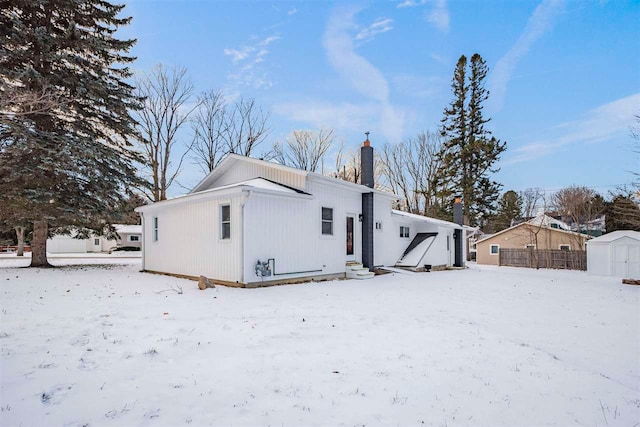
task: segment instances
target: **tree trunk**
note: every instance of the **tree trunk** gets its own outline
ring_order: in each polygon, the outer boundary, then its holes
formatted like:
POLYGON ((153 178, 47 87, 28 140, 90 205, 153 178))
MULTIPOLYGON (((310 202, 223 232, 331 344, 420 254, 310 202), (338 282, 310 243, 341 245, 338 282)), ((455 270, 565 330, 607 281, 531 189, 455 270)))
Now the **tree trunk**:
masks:
POLYGON ((48 223, 45 219, 40 221, 34 221, 33 239, 31 247, 32 253, 32 258, 31 267, 53 267, 47 262, 46 243, 48 235, 48 223))
POLYGON ((25 227, 20 226, 16 226, 15 229, 18 243, 17 252, 17 256, 23 256, 24 254, 24 243, 25 227))

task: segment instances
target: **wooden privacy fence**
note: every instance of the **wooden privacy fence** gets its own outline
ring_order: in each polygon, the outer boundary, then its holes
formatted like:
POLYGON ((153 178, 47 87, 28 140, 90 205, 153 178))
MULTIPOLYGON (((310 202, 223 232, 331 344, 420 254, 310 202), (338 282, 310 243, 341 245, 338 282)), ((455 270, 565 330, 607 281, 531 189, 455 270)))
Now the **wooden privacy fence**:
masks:
POLYGON ((499 249, 499 266, 506 266, 536 268, 567 269, 574 270, 586 270, 586 251, 547 250, 523 249, 499 249))

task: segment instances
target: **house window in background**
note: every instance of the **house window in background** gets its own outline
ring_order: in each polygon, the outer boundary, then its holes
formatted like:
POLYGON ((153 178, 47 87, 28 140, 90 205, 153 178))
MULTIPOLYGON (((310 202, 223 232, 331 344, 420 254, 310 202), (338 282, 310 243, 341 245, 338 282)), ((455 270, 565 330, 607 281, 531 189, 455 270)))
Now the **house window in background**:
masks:
POLYGON ((560 244, 559 247, 560 250, 566 251, 570 251, 570 245, 568 244, 560 244))
POLYGON ((409 238, 410 234, 410 230, 409 227, 401 226, 400 227, 400 237, 403 238, 409 238))
POLYGON ((490 254, 493 255, 498 255, 499 253, 499 245, 497 244, 494 244, 490 245, 490 254))

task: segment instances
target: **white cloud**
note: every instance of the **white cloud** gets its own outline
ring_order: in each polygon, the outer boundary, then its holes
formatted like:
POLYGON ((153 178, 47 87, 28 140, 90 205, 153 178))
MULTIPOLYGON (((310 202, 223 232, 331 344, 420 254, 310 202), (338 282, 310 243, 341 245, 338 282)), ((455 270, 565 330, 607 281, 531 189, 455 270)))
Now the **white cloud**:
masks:
POLYGON ((580 145, 597 143, 611 139, 619 135, 623 138, 629 134, 629 128, 634 121, 634 116, 637 112, 640 105, 640 93, 638 93, 603 105, 593 109, 584 114, 581 118, 558 125, 548 131, 549 136, 512 150, 513 155, 504 161, 502 165, 515 164, 546 156, 568 145, 580 145))
POLYGON ((290 15, 294 15, 298 11, 295 7, 293 8, 287 12, 287 15, 292 16, 290 15))
POLYGON ((427 21, 439 30, 445 33, 449 31, 449 12, 447 7, 446 0, 435 0, 435 4, 432 9, 428 12, 426 16, 427 21))
POLYGON ((397 8, 416 7, 424 4, 428 1, 426 0, 405 0, 403 1, 397 5, 397 8))
POLYGON ((235 85, 244 86, 252 86, 256 88, 270 88, 273 84, 268 77, 267 72, 260 66, 265 60, 269 52, 267 47, 274 42, 280 39, 280 35, 273 35, 260 39, 255 39, 254 43, 240 47, 239 49, 224 49, 224 54, 231 57, 232 63, 238 65, 239 69, 228 76, 229 80, 235 85))
POLYGON ((388 105, 374 102, 358 103, 344 102, 340 103, 312 100, 313 101, 284 103, 274 105, 272 109, 273 113, 293 121, 302 123, 307 126, 318 128, 325 126, 330 127, 339 132, 349 131, 361 133, 365 131, 371 131, 373 135, 383 135, 389 143, 399 141, 402 135, 406 114, 388 105))
POLYGON ((431 77, 417 76, 409 74, 397 74, 392 76, 391 81, 394 90, 403 95, 415 98, 423 98, 433 96, 448 88, 448 82, 446 78, 440 77, 431 77))
POLYGON ((498 111, 502 108, 509 81, 520 59, 526 55, 536 41, 546 32, 550 30, 554 23, 556 18, 564 9, 564 0, 543 0, 536 8, 529 20, 523 32, 512 47, 496 64, 489 78, 488 86, 491 96, 488 101, 488 108, 494 112, 498 111))
POLYGON ((380 122, 385 136, 392 141, 398 140, 402 136, 403 114, 393 113, 393 108, 389 101, 389 85, 381 71, 360 55, 355 52, 352 33, 357 27, 354 22, 354 17, 359 10, 355 8, 349 8, 339 7, 334 10, 329 20, 324 36, 324 46, 330 63, 343 79, 356 91, 365 97, 379 104, 379 108, 375 110, 375 115, 368 118, 370 122, 380 122))
POLYGON ((405 0, 397 5, 397 8, 405 8, 422 6, 429 3, 433 4, 432 8, 426 12, 425 20, 437 29, 445 33, 449 31, 449 24, 450 22, 449 13, 446 0, 405 0))
POLYGON ((373 40, 378 34, 384 33, 393 29, 392 22, 393 24, 393 20, 389 18, 379 18, 367 27, 363 28, 355 37, 355 39, 360 41, 363 43, 373 40))

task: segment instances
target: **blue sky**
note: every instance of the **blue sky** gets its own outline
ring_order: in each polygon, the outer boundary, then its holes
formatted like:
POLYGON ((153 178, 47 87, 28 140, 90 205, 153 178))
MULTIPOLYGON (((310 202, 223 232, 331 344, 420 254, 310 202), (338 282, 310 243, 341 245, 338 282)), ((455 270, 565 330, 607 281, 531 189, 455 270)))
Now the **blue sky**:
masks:
MULTIPOLYGON (((491 70, 486 83, 491 95, 485 109, 495 136, 509 143, 496 176, 506 190, 540 187, 552 190, 574 184, 590 186, 603 193, 632 180, 631 171, 640 171, 640 157, 634 153, 630 131, 634 114, 640 114, 640 1, 485 1, 395 0, 369 2, 277 1, 133 1, 127 4, 126 12, 135 18, 130 26, 120 32, 121 37, 137 37, 135 70, 144 71, 159 63, 186 67, 198 91, 221 89, 230 96, 252 97, 271 114, 268 125, 272 132, 265 144, 284 137, 293 129, 333 128, 347 148, 357 148, 369 130, 374 147, 397 142, 425 130, 436 130, 445 107, 451 100, 450 82, 457 57, 480 52, 491 70)), ((197 167, 188 164, 180 180, 189 189, 203 176, 197 167)))

